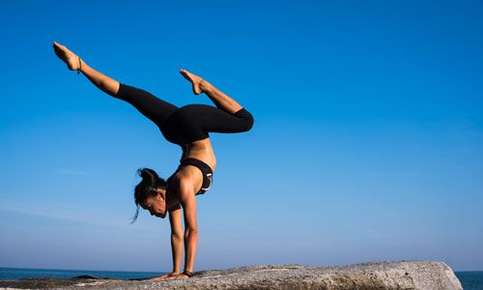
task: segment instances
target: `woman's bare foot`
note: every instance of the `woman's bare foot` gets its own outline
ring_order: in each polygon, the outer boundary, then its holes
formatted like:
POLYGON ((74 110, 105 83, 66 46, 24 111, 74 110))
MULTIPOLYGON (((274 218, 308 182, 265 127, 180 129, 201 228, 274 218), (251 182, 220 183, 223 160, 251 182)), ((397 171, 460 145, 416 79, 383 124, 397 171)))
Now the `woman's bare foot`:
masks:
POLYGON ((56 55, 63 61, 64 61, 70 70, 78 70, 80 67, 80 58, 66 47, 54 41, 53 43, 53 47, 56 55))
POLYGON ((193 91, 194 94, 198 95, 203 92, 202 86, 203 82, 203 79, 200 77, 196 75, 191 73, 188 71, 184 69, 181 69, 180 71, 181 75, 192 83, 192 87, 193 91))

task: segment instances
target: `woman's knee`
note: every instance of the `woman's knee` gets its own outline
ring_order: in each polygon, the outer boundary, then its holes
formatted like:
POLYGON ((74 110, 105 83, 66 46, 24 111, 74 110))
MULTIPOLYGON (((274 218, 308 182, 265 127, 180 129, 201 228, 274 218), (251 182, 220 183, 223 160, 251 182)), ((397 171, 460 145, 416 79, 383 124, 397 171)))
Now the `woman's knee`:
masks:
POLYGON ((249 112, 244 108, 243 108, 235 113, 235 115, 241 119, 243 120, 243 127, 244 131, 248 131, 252 128, 254 123, 254 119, 251 113, 249 112))

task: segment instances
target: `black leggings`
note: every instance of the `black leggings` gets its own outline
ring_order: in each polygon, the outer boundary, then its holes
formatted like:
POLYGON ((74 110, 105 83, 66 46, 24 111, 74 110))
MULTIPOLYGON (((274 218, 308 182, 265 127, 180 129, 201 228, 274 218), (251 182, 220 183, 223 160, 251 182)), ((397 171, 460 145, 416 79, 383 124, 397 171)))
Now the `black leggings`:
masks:
POLYGON ((172 104, 158 98, 145 90, 121 83, 118 92, 113 96, 131 104, 141 113, 155 123, 159 128, 168 141, 181 145, 209 137, 208 132, 229 133, 248 132, 253 126, 254 120, 251 114, 244 108, 234 113, 230 113, 219 108, 202 104, 191 104, 179 108, 172 104))

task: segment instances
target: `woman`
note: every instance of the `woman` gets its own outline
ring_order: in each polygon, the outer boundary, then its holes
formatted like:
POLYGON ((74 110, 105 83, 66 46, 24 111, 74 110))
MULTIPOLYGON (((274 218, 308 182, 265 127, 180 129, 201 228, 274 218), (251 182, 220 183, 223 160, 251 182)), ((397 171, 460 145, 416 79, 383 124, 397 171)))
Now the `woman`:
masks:
POLYGON ((57 56, 64 61, 70 70, 74 70, 85 75, 94 85, 109 95, 127 102, 134 106, 137 110, 156 124, 165 138, 169 141, 182 147, 182 155, 178 169, 166 180, 160 178, 154 170, 147 168, 138 169, 138 174, 143 178, 136 187, 134 195, 137 209, 133 222, 137 219, 140 206, 155 216, 165 218, 168 211, 171 228, 171 243, 173 259, 173 269, 171 273, 155 278, 161 280, 182 279, 192 277, 197 246, 198 232, 196 212, 196 195, 205 193, 210 187, 213 180, 213 173, 216 167, 216 158, 209 137, 209 132, 231 133, 248 131, 252 128, 254 120, 251 114, 234 100, 200 77, 183 69, 180 72, 182 76, 191 82, 193 91, 196 95, 204 93, 212 100, 216 107, 200 104, 191 104, 179 108, 172 104, 158 98, 146 91, 117 81, 93 69, 78 56, 61 44, 54 42, 53 47, 57 56), (185 261, 184 272, 180 271, 183 243, 185 247, 185 261), (181 208, 183 209, 185 230, 183 234, 181 218, 181 208))

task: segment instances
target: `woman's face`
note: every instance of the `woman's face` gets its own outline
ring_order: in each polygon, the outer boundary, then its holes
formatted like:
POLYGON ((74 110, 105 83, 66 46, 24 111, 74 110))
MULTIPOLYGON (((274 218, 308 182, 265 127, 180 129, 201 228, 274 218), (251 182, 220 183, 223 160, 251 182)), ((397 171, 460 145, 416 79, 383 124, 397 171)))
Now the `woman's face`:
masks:
POLYGON ((151 215, 158 216, 156 217, 164 218, 166 215, 166 204, 165 199, 163 194, 164 190, 165 189, 158 189, 158 193, 154 196, 149 196, 144 202, 142 206, 142 208, 149 211, 151 215))

